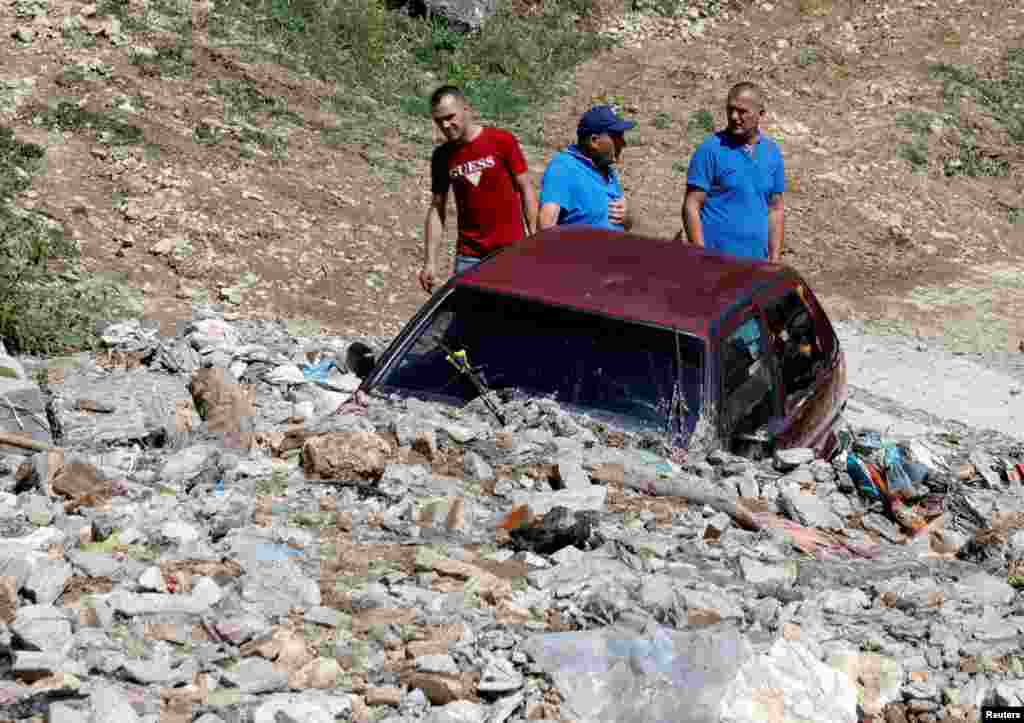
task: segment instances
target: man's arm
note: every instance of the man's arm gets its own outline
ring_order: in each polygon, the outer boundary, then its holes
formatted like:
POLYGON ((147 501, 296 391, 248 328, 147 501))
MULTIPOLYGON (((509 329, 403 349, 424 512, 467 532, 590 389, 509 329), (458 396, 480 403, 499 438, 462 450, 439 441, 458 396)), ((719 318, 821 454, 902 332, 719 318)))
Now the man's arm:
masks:
POLYGON ((522 209, 527 235, 532 235, 538 228, 538 216, 539 208, 538 197, 534 185, 526 172, 514 176, 514 179, 520 195, 522 209))
POLYGON ((432 194, 432 199, 426 215, 424 227, 424 265, 419 275, 419 281, 422 288, 428 293, 432 292, 436 277, 438 248, 443 237, 447 202, 447 192, 432 194))
POLYGON ((769 200, 768 218, 769 222, 769 235, 768 244, 769 260, 773 262, 780 262, 784 247, 784 225, 785 208, 783 193, 773 193, 769 200))
POLYGON ((555 226, 557 223, 561 207, 558 203, 552 202, 547 202, 540 207, 538 225, 538 231, 555 226))
POLYGON ((706 192, 700 188, 692 185, 688 185, 683 204, 682 211, 683 225, 688 242, 692 245, 700 247, 705 247, 702 224, 700 214, 706 199, 706 192))

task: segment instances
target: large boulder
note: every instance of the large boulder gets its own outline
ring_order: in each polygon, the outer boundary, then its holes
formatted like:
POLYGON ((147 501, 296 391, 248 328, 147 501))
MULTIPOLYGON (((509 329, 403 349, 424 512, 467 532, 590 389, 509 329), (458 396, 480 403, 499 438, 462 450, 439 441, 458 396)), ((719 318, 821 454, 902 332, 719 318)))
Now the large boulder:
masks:
POLYGON ((386 440, 374 432, 358 430, 329 433, 307 439, 302 448, 303 468, 310 478, 352 480, 378 480, 382 475, 391 455, 391 447, 386 440))
MULTIPOLYGON (((0 432, 17 435, 41 443, 52 443, 51 432, 47 417, 45 401, 39 386, 32 381, 19 361, 0 350, 0 432)), ((21 447, 5 445, 0 441, 0 453, 9 452, 26 453, 26 449, 21 447)))

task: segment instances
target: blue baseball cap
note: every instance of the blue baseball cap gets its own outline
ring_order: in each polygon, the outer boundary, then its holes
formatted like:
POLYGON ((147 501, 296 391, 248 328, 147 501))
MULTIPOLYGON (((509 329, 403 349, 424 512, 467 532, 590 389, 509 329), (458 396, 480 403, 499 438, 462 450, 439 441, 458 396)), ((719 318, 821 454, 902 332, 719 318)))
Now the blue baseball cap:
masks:
POLYGON ((624 119, 617 115, 610 105, 596 105, 581 116, 576 134, 580 137, 605 133, 621 133, 636 126, 635 122, 624 119))

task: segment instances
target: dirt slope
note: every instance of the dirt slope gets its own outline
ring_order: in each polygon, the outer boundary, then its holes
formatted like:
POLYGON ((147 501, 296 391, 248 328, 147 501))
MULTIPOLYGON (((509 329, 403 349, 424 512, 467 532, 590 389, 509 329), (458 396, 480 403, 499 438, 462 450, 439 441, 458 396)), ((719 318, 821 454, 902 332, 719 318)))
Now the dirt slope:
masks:
MULTIPOLYGON (((90 269, 121 272, 145 291, 148 313, 167 322, 188 317, 192 300, 219 297, 226 286, 239 314, 314 321, 340 333, 396 331, 425 298, 413 280, 420 261, 420 229, 428 193, 426 173, 434 133, 428 119, 390 115, 368 99, 335 97, 336 89, 266 63, 249 62, 237 49, 216 45, 199 20, 193 28, 191 66, 174 76, 176 33, 110 28, 83 3, 54 0, 36 20, 15 17, 26 2, 0 4, 0 28, 33 27, 32 42, 0 37, 0 122, 47 149, 46 166, 20 201, 62 220, 80 241, 90 269), (40 121, 63 100, 142 129, 143 142, 118 146, 92 128, 48 130, 40 121), (80 41, 82 33, 97 33, 94 44, 80 41), (73 17, 85 30, 67 30, 73 17)), ((579 113, 598 97, 620 100, 641 124, 623 166, 624 185, 640 217, 638 230, 668 237, 677 232, 687 160, 701 134, 687 129, 694 112, 710 109, 720 125, 722 100, 729 84, 749 77, 766 85, 770 99, 769 131, 782 143, 788 166, 787 261, 807 275, 836 317, 870 320, 876 328, 944 336, 956 346, 1012 350, 1024 335, 1024 283, 1018 279, 1024 252, 1024 223, 1010 223, 1024 206, 1022 152, 976 103, 960 103, 958 117, 977 132, 977 147, 1008 171, 1000 177, 945 177, 941 165, 956 149, 956 130, 931 120, 926 128, 928 167, 921 172, 901 156, 901 145, 915 139, 902 114, 943 113, 942 83, 929 69, 937 63, 970 65, 983 76, 1005 74, 1005 52, 1021 45, 1024 6, 1005 0, 966 3, 787 0, 745 8, 738 19, 718 24, 690 42, 665 40, 619 49, 579 69, 574 94, 544 111, 546 147, 526 148, 537 179, 551 153, 570 139, 579 113)), ((164 2, 153 13, 175 20, 164 2)))

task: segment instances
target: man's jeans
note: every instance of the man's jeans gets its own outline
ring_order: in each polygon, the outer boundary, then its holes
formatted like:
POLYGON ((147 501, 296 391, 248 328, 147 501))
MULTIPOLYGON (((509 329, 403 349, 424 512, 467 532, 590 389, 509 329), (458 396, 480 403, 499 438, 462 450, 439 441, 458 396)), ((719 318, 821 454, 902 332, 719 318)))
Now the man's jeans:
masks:
POLYGON ((478 258, 462 255, 456 255, 455 260, 455 273, 457 274, 478 264, 482 260, 478 258))

